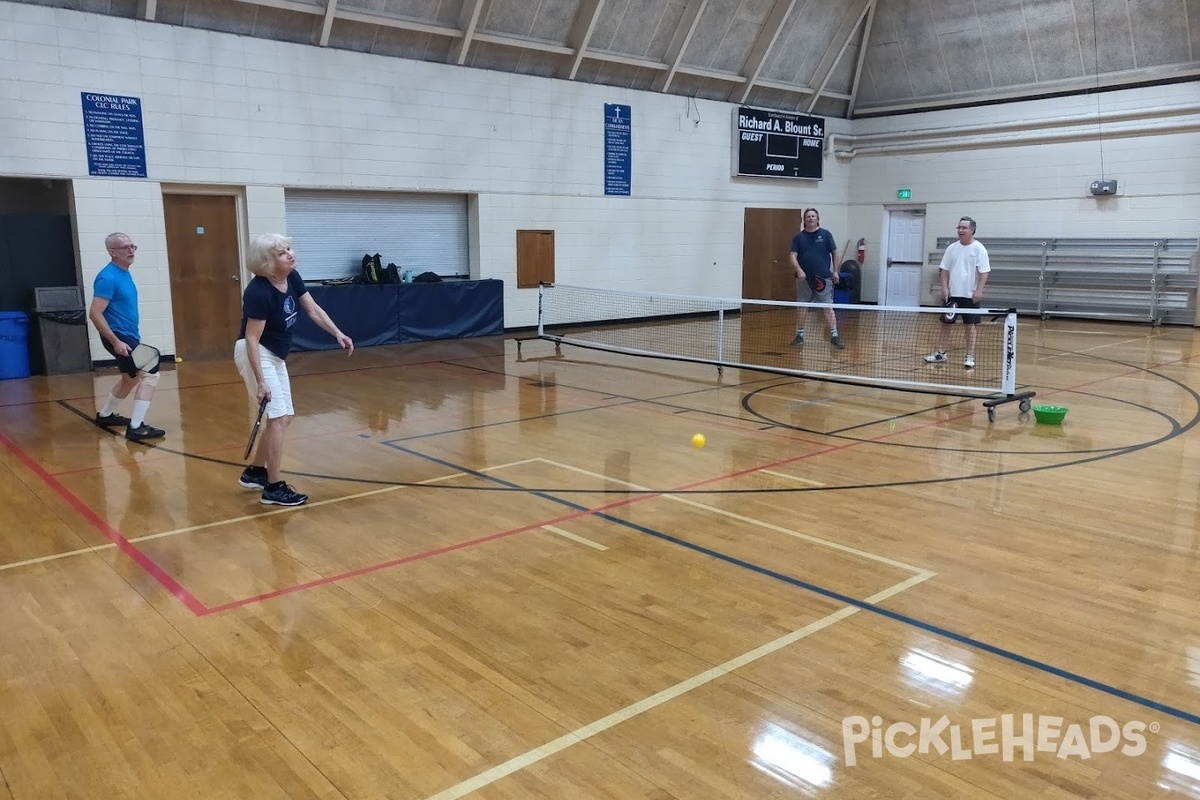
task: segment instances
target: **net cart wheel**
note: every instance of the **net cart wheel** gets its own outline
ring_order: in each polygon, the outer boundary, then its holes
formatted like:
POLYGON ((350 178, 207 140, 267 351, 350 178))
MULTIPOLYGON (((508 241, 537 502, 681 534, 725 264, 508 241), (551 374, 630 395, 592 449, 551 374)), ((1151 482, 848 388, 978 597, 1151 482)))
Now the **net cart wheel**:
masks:
POLYGON ((1022 399, 1019 404, 1019 408, 1020 412, 1025 413, 1029 412, 1031 408, 1031 401, 1028 399, 1022 399))
POLYGON ((988 422, 995 422, 996 413, 994 407, 988 407, 987 412, 988 422))

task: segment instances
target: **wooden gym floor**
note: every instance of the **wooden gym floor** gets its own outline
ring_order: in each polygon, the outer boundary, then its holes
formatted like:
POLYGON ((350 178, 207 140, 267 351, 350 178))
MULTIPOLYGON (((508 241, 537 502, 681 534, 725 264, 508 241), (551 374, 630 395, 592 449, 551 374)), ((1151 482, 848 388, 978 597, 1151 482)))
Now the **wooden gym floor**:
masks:
POLYGON ((979 402, 581 351, 501 338, 295 355, 290 361, 298 416, 287 435, 287 479, 314 499, 300 510, 263 507, 236 483, 249 422, 245 393, 231 363, 186 363, 166 371, 148 421, 169 431, 157 446, 130 444, 88 422, 115 378, 108 373, 0 382, 0 800, 142 798, 696 799, 771 798, 1135 798, 1200 796, 1200 542, 1198 524, 1200 340, 1192 329, 1023 319, 1017 378, 1070 411, 1062 428, 1036 424, 1009 404, 990 425, 979 402))

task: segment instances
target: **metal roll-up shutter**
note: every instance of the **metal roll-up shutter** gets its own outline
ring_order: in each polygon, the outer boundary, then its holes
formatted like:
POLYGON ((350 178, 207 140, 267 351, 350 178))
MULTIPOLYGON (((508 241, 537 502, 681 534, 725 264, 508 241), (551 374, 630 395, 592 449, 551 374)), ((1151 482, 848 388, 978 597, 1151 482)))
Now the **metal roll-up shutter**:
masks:
POLYGON ((363 254, 379 253, 383 264, 395 263, 401 272, 411 271, 414 276, 429 271, 445 276, 469 276, 468 217, 466 195, 294 190, 285 192, 287 234, 292 237, 299 273, 308 281, 355 277, 360 274, 363 254))

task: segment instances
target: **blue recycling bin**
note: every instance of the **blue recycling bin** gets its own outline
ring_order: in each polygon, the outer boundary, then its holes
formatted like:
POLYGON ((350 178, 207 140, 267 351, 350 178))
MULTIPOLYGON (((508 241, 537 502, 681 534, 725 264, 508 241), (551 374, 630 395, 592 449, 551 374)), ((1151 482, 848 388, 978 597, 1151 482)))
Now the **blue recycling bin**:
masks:
POLYGON ((0 315, 0 379, 25 378, 30 376, 28 337, 29 321, 26 313, 15 311, 2 311, 0 315))

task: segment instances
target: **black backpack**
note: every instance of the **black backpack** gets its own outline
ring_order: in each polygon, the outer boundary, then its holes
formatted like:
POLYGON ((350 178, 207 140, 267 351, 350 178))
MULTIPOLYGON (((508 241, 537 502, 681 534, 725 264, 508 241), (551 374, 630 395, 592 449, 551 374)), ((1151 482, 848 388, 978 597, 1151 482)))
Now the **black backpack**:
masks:
POLYGON ((389 263, 385 269, 386 283, 393 284, 398 284, 402 282, 402 279, 398 267, 393 263, 389 263))
POLYGON ((441 282, 442 278, 437 273, 430 271, 426 271, 413 278, 413 283, 422 283, 441 282))
POLYGON ((387 282, 385 271, 382 263, 380 254, 377 253, 373 255, 369 254, 364 255, 362 261, 362 279, 365 284, 381 284, 387 282))

